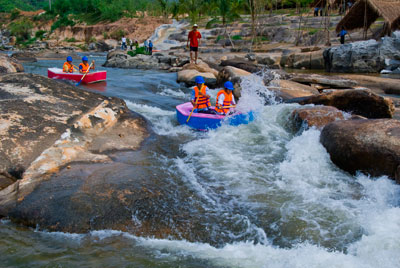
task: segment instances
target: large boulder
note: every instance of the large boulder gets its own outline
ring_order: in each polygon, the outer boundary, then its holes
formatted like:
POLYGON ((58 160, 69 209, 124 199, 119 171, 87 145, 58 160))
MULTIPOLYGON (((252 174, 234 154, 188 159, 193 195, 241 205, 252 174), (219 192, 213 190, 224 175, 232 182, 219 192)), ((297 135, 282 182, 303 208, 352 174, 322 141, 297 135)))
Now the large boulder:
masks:
POLYGON ((147 135, 145 123, 142 118, 130 112, 123 100, 107 97, 87 91, 37 75, 29 74, 9 74, 0 76, 0 94, 2 101, 0 108, 0 141, 0 171, 3 190, 0 193, 0 215, 7 216, 9 211, 32 192, 36 187, 61 168, 74 161, 93 162, 108 162, 112 160, 106 153, 115 150, 136 150, 147 135), (5 179, 12 184, 8 186, 4 184, 5 179))
POLYGON ((263 70, 263 67, 252 62, 241 59, 236 59, 228 60, 230 59, 226 60, 222 60, 221 62, 221 66, 231 66, 247 71, 251 73, 255 73, 259 72, 263 70))
POLYGON ((24 71, 24 67, 16 59, 8 57, 7 55, 0 54, 0 73, 9 73, 22 72, 24 71))
POLYGON ((241 78, 247 76, 251 75, 252 74, 244 70, 234 67, 230 66, 226 66, 218 73, 217 78, 217 82, 218 86, 222 86, 226 81, 230 81, 235 84, 238 83, 240 83, 241 78))
POLYGON ((107 59, 103 66, 108 67, 112 67, 134 69, 149 69, 168 70, 172 68, 181 67, 190 61, 189 59, 184 57, 180 57, 173 55, 169 55, 165 53, 155 53, 152 55, 148 55, 138 54, 132 57, 125 52, 126 51, 116 50, 117 51, 112 51, 107 54, 107 59))
POLYGON ((25 62, 37 62, 37 59, 36 59, 34 54, 30 52, 16 52, 12 54, 11 57, 18 60, 18 61, 25 62))
POLYGON ((400 121, 392 119, 376 119, 374 120, 361 119, 357 120, 336 121, 326 125, 322 131, 320 141, 327 150, 331 157, 332 162, 342 169, 354 175, 358 170, 374 176, 386 175, 397 180, 400 184, 400 121))
POLYGON ((341 110, 363 116, 367 118, 392 118, 395 111, 395 108, 392 100, 387 98, 382 97, 368 90, 348 89, 350 90, 341 90, 308 97, 296 98, 285 102, 292 103, 296 102, 303 105, 306 104, 311 104, 333 106, 341 110))
POLYGON ((270 83, 269 89, 275 92, 277 97, 281 100, 286 101, 295 98, 307 97, 310 96, 317 95, 320 93, 315 88, 289 80, 275 80, 270 83))
POLYGON ((343 74, 342 77, 356 81, 360 86, 364 87, 369 88, 376 91, 382 91, 382 90, 387 94, 395 94, 400 95, 400 86, 399 79, 389 78, 380 77, 376 76, 361 75, 357 74, 343 74))
POLYGON ((89 44, 88 48, 89 50, 93 50, 103 52, 107 52, 113 49, 114 47, 110 45, 103 40, 99 40, 101 41, 94 42, 89 44))
POLYGON ((358 84, 356 81, 336 76, 326 76, 315 74, 295 74, 290 80, 301 83, 309 85, 313 84, 317 84, 333 88, 346 88, 348 89, 357 86, 358 84))
POLYGON ((344 120, 343 112, 334 107, 328 106, 314 106, 312 107, 303 107, 295 109, 291 114, 291 118, 292 124, 295 130, 306 129, 310 127, 322 128, 329 123, 338 120, 344 120))
POLYGON ((371 40, 356 42, 334 47, 328 48, 324 51, 324 56, 326 71, 332 72, 374 73, 379 72, 385 67, 385 60, 389 59, 400 60, 400 38, 396 37, 384 37, 381 41, 371 40))
POLYGON ((197 76, 201 76, 205 79, 205 84, 210 87, 215 87, 217 81, 216 76, 212 73, 203 73, 198 71, 194 69, 185 69, 187 70, 182 70, 178 72, 177 77, 177 81, 178 83, 182 82, 186 84, 186 86, 194 86, 195 84, 195 77, 197 76))
POLYGON ((269 53, 265 54, 257 54, 256 56, 256 60, 258 64, 261 64, 266 65, 270 68, 275 69, 279 69, 280 67, 281 53, 269 53))
POLYGON ((317 51, 308 52, 300 53, 294 53, 287 56, 285 65, 290 68, 301 69, 324 69, 324 63, 323 52, 324 51, 321 50, 317 51))

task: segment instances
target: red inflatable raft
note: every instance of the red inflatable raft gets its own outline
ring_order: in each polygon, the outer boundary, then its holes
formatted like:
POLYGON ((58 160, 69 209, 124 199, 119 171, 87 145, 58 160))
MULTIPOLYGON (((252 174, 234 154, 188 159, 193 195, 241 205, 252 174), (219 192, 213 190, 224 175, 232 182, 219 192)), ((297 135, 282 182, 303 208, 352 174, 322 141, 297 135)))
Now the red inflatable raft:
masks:
MULTIPOLYGON (((76 82, 80 81, 83 75, 84 74, 76 73, 66 73, 62 72, 62 69, 58 68, 48 68, 48 76, 49 78, 58 79, 71 80, 76 82)), ((96 72, 89 72, 84 78, 82 82, 84 84, 89 84, 97 82, 106 81, 107 72, 105 71, 100 71, 96 72)))

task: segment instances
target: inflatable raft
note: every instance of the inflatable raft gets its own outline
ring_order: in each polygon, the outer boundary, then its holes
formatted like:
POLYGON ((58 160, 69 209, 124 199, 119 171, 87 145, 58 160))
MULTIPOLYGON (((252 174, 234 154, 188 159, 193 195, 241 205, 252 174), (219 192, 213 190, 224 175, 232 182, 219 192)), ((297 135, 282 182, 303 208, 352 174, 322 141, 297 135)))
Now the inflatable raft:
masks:
POLYGON ((203 130, 213 129, 217 128, 223 124, 227 124, 235 126, 243 124, 247 124, 254 120, 254 115, 252 111, 246 114, 238 113, 233 114, 228 116, 218 115, 199 113, 193 113, 187 123, 187 120, 193 108, 192 104, 189 102, 176 106, 177 118, 178 122, 182 125, 187 125, 195 129, 199 130, 203 130))
MULTIPOLYGON (((78 82, 82 79, 83 74, 77 72, 75 73, 66 73, 62 72, 62 69, 58 68, 49 68, 48 71, 48 77, 50 78, 57 79, 71 80, 73 81, 78 82)), ((104 81, 106 81, 107 73, 106 71, 100 71, 96 72, 89 72, 84 78, 82 82, 84 84, 89 84, 104 81)))

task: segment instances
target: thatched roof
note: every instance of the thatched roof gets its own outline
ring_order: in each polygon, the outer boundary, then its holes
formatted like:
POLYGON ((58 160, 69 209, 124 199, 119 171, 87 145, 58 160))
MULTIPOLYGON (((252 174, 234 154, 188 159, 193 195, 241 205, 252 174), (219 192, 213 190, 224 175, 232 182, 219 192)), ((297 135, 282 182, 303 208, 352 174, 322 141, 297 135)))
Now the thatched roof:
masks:
POLYGON ((400 12, 400 0, 358 0, 352 7, 349 11, 338 24, 336 28, 336 32, 339 32, 343 28, 349 31, 366 27, 369 28, 373 22, 380 17, 382 17, 390 31, 396 29, 394 22, 399 18, 400 12))

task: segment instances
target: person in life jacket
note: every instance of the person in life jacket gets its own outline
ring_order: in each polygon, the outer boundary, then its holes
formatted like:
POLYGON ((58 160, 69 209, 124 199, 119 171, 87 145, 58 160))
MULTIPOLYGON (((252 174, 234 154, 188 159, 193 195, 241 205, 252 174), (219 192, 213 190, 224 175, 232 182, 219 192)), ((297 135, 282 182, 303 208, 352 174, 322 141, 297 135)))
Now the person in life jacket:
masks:
POLYGON ((63 65, 63 72, 66 73, 73 73, 74 71, 74 65, 72 64, 72 60, 73 60, 71 56, 68 56, 65 63, 63 65))
MULTIPOLYGON (((88 58, 85 56, 82 57, 82 62, 79 66, 79 72, 83 74, 85 74, 88 70, 90 65, 88 63, 88 58)), ((92 62, 92 66, 89 68, 93 70, 95 69, 94 59, 92 62)))
POLYGON ((225 115, 229 112, 230 108, 233 108, 236 104, 235 99, 233 95, 233 92, 234 88, 232 82, 228 81, 224 83, 224 89, 220 90, 217 94, 216 105, 215 109, 217 113, 225 115))
POLYGON ((203 77, 198 75, 195 79, 196 86, 193 89, 191 95, 191 102, 195 109, 194 112, 199 113, 204 113, 215 114, 215 111, 210 108, 211 107, 209 91, 208 87, 204 84, 205 82, 203 77))

